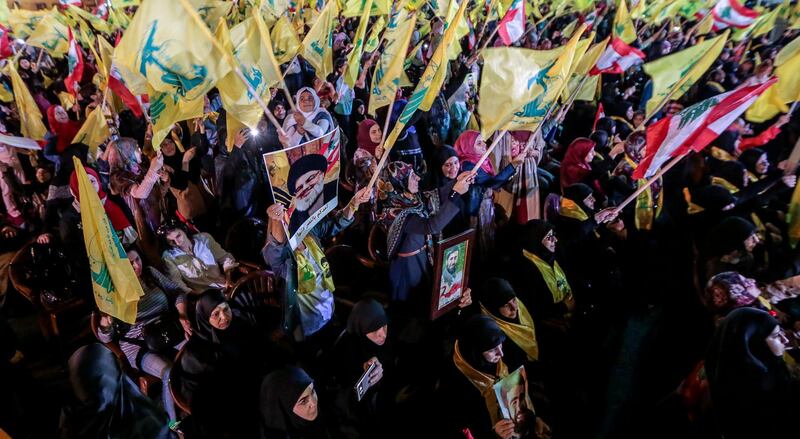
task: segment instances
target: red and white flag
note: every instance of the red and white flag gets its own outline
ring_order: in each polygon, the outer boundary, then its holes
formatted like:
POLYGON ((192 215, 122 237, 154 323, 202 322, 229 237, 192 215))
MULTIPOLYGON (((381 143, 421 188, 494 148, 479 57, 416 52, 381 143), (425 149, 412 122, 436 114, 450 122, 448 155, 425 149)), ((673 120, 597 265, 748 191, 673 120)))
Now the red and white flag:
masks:
POLYGON ((11 46, 11 40, 8 31, 9 30, 0 24, 0 59, 4 59, 14 54, 11 46))
POLYGON ((505 46, 509 46, 520 39, 525 32, 525 2, 522 0, 514 0, 499 24, 498 33, 505 46))
POLYGON ((82 1, 80 0, 59 0, 59 4, 64 7, 70 6, 70 5, 78 7, 82 7, 82 1))
POLYGON ((756 100, 756 99, 778 79, 773 78, 762 84, 740 87, 732 91, 720 94, 695 104, 677 113, 659 121, 647 128, 647 144, 643 160, 633 173, 633 179, 648 178, 655 174, 662 165, 671 158, 685 154, 691 150, 699 152, 715 139, 739 118, 756 100))
POLYGON ((729 27, 733 27, 741 29, 747 28, 756 20, 759 15, 757 11, 748 8, 743 5, 737 0, 719 0, 711 12, 713 17, 714 22, 713 29, 715 32, 729 27))
POLYGON ((597 111, 594 120, 592 128, 592 131, 595 131, 599 120, 605 117, 605 114, 602 102, 601 101, 598 105, 597 111))
POLYGON ((136 117, 142 117, 144 113, 140 102, 126 86, 117 67, 112 63, 108 80, 108 86, 125 104, 133 112, 136 117))
POLYGON ((645 59, 645 54, 640 50, 632 47, 619 38, 614 37, 610 42, 603 54, 601 55, 596 64, 588 74, 595 75, 602 73, 621 74, 628 70, 631 67, 643 63, 645 59))
POLYGON ((82 52, 73 36, 71 28, 68 28, 68 39, 69 47, 67 55, 69 73, 64 81, 67 92, 77 96, 76 87, 80 81, 83 75, 84 65, 82 52))

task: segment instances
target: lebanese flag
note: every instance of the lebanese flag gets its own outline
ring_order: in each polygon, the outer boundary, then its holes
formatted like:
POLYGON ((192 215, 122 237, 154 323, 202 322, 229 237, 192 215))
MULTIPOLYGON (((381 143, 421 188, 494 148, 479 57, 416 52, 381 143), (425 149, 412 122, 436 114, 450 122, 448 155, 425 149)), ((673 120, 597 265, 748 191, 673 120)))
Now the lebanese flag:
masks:
POLYGON ((778 78, 772 78, 762 84, 740 87, 732 91, 720 94, 695 104, 677 113, 659 121, 647 128, 647 144, 643 160, 633 173, 633 179, 648 178, 657 173, 658 169, 669 159, 685 154, 691 150, 699 152, 726 130, 731 125, 750 107, 763 92, 776 82, 778 78))
POLYGON ((64 81, 67 92, 75 96, 77 95, 76 87, 83 75, 84 66, 82 52, 73 36, 71 28, 68 28, 68 36, 69 48, 67 54, 69 73, 64 81))
POLYGON ((11 40, 8 33, 8 29, 1 25, 0 26, 0 59, 3 59, 13 55, 13 51, 11 47, 11 40))
POLYGON ((126 86, 121 76, 117 67, 112 63, 108 80, 108 86, 125 104, 136 115, 137 119, 143 116, 143 110, 140 102, 126 86))
POLYGON ((67 7, 71 5, 74 6, 79 7, 83 6, 81 0, 59 0, 59 5, 60 5, 66 8, 67 7))
POLYGON ((525 2, 521 0, 514 0, 507 12, 498 25, 498 33, 504 45, 509 46, 520 39, 525 32, 525 2))
POLYGON ((628 70, 631 67, 643 63, 646 55, 638 49, 631 47, 619 38, 614 37, 610 42, 603 54, 601 55, 596 64, 588 74, 595 75, 602 73, 621 74, 628 70))
POLYGON ((737 0, 720 0, 711 11, 714 21, 713 29, 715 32, 729 27, 733 27, 743 29, 751 25, 759 15, 758 12, 748 8, 743 5, 737 0))
POLYGON ((592 128, 592 132, 596 130, 596 126, 600 119, 604 118, 605 114, 602 102, 598 104, 598 106, 597 111, 594 120, 592 128))

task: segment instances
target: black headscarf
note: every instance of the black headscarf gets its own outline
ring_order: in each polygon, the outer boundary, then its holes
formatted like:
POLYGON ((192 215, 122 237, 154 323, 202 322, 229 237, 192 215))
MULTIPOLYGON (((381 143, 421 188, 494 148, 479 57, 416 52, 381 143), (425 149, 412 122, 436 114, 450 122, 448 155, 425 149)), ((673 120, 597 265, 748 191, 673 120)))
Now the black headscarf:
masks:
POLYGON ((714 141, 713 145, 733 155, 736 150, 736 141, 739 137, 739 133, 735 131, 731 130, 726 130, 714 141))
POLYGON ((271 373, 265 377, 261 384, 260 401, 261 422, 263 427, 262 436, 266 438, 279 437, 278 433, 285 433, 290 439, 301 439, 324 438, 328 437, 321 419, 320 413, 314 421, 307 421, 294 414, 293 409, 302 394, 309 385, 315 382, 302 368, 288 366, 271 373))
POLYGON ((609 134, 605 131, 599 130, 594 132, 588 137, 596 143, 596 148, 599 152, 606 153, 610 150, 609 146, 609 134))
POLYGON ((457 157, 457 153, 455 149, 446 145, 441 145, 433 150, 431 156, 433 164, 433 168, 429 174, 432 181, 431 188, 438 188, 451 180, 445 176, 442 171, 442 167, 446 161, 452 157, 457 157))
POLYGON ((170 437, 166 415, 152 400, 141 394, 138 388, 121 370, 113 353, 103 345, 96 343, 79 348, 69 359, 69 377, 78 404, 65 410, 65 414, 61 428, 66 437, 93 438, 166 439, 170 437))
POLYGON ((573 201, 581 207, 585 211, 588 213, 591 213, 591 209, 583 203, 588 196, 593 194, 593 190, 588 185, 581 183, 576 183, 563 188, 563 196, 573 201))
POLYGON ((196 325, 196 330, 195 334, 202 339, 217 344, 221 343, 221 334, 219 334, 217 329, 210 324, 209 319, 213 311, 217 306, 226 301, 222 292, 218 290, 210 289, 201 294, 196 304, 196 313, 195 317, 196 325))
POLYGON ((496 317, 503 318, 500 314, 498 310, 505 305, 512 299, 517 297, 510 283, 504 279, 495 277, 486 280, 483 286, 480 302, 496 317))
POLYGON ((759 148, 753 148, 745 150, 738 158, 738 159, 745 167, 748 171, 758 176, 760 175, 756 170, 756 165, 759 160, 766 152, 759 148))
POLYGON ((489 317, 484 315, 474 315, 467 320, 458 339, 459 343, 459 350, 466 361, 473 367, 481 371, 494 374, 496 366, 486 361, 483 356, 483 352, 489 351, 500 345, 505 341, 506 337, 495 321, 489 317))
POLYGON ((691 202, 699 206, 708 211, 722 211, 723 208, 731 204, 735 204, 736 198, 724 187, 712 184, 697 189, 691 190, 691 202))
POLYGON ((784 432, 793 418, 790 414, 793 406, 797 406, 796 397, 792 392, 786 366, 782 359, 771 352, 765 340, 778 324, 777 320, 764 311, 746 307, 734 310, 717 327, 706 356, 705 365, 715 413, 726 438, 765 437, 789 437, 795 435, 783 436, 774 433, 784 432))
POLYGON ((733 216, 724 219, 722 222, 711 230, 709 238, 709 249, 712 256, 722 256, 736 250, 745 251, 744 244, 745 240, 757 232, 756 228, 751 222, 739 217, 733 216))
POLYGON ((555 255, 546 248, 542 243, 545 236, 552 230, 554 230, 554 226, 550 223, 544 220, 530 220, 522 227, 519 239, 522 249, 532 253, 546 261, 551 262, 555 255))
POLYGON ((720 163, 719 163, 714 172, 714 175, 727 181, 739 189, 743 189, 743 181, 745 173, 745 166, 738 161, 725 161, 720 163))
POLYGON ((388 324, 388 320, 383 306, 378 302, 371 298, 367 298, 361 300, 355 304, 348 318, 347 325, 347 332, 354 335, 365 338, 368 333, 373 332, 388 324))

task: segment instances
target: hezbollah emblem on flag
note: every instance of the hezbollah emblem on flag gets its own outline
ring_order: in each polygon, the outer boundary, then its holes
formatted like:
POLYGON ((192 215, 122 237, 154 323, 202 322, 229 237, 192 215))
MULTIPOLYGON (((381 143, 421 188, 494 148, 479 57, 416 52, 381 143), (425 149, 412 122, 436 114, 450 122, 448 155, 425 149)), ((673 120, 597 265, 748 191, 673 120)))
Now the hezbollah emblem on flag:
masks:
POLYGON ((140 53, 139 73, 148 78, 157 77, 163 83, 174 87, 176 95, 190 100, 196 97, 194 90, 207 90, 202 85, 206 83, 208 76, 206 65, 191 64, 186 66, 174 61, 174 59, 170 54, 180 53, 177 47, 170 47, 171 40, 167 40, 157 46, 154 41, 159 21, 155 20, 151 25, 146 41, 140 53), (161 71, 161 75, 154 75, 153 71, 147 72, 153 67, 161 71))
POLYGON ((548 87, 551 82, 559 78, 559 76, 549 76, 548 74, 555 64, 556 60, 552 60, 549 64, 539 71, 528 80, 527 86, 530 91, 536 85, 540 86, 542 89, 535 99, 524 106, 521 111, 515 113, 515 116, 529 118, 544 117, 552 104, 551 102, 543 106, 541 105, 544 97, 548 94, 548 87))

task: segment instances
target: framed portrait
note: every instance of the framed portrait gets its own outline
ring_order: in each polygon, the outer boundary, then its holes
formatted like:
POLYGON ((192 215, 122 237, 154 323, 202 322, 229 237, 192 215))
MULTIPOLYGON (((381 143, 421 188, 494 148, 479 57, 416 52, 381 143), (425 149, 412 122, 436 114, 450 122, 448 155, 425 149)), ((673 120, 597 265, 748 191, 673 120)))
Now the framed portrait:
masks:
POLYGON ((475 229, 470 229, 460 234, 443 240, 435 244, 435 257, 434 261, 435 273, 431 304, 431 321, 457 307, 467 285, 470 262, 474 244, 475 229))
POLYGON ((275 201, 281 203, 286 209, 286 215, 283 222, 290 247, 295 249, 311 229, 326 215, 338 205, 338 187, 340 164, 339 130, 337 128, 321 137, 305 143, 278 151, 263 154, 270 185, 275 201))
POLYGON ((535 415, 533 411, 533 406, 528 394, 528 380, 524 366, 522 366, 496 382, 493 386, 502 417, 513 421, 515 426, 513 438, 517 438, 526 437, 535 427, 535 415))

